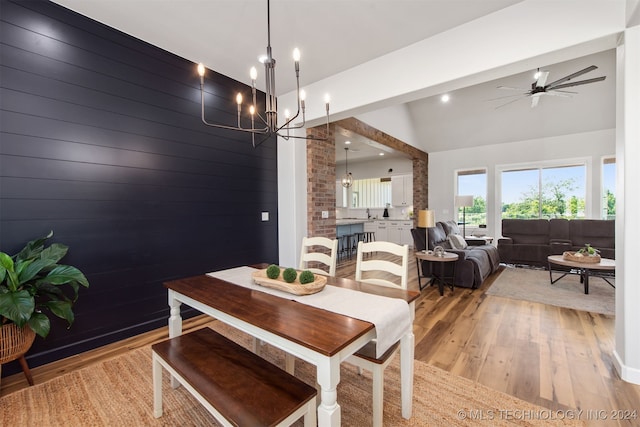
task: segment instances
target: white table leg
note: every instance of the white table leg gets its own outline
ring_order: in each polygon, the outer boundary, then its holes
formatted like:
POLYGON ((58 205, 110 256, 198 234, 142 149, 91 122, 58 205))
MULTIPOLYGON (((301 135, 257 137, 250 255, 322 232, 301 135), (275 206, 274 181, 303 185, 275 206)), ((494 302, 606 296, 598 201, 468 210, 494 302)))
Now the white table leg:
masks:
POLYGON ((401 364, 401 388, 402 414, 403 418, 408 419, 411 417, 412 411, 413 386, 414 374, 414 344, 415 338, 413 332, 410 332, 401 338, 401 344, 400 352, 401 364))
MULTIPOLYGON (((168 302, 170 309, 170 316, 168 321, 169 333, 169 337, 173 338, 182 334, 182 319, 180 314, 180 310, 181 302, 175 299, 175 292, 169 289, 168 296, 168 302)), ((177 388, 180 384, 177 379, 171 376, 171 384, 172 388, 177 388)))
POLYGON ((337 386, 340 380, 340 363, 337 357, 324 360, 318 363, 317 368, 317 379, 320 389, 321 402, 318 408, 318 427, 336 427, 341 425, 341 418, 340 407, 337 403, 337 386))
POLYGON ((154 351, 152 357, 152 366, 153 388, 153 399, 154 409, 153 413, 155 418, 161 417, 163 412, 162 405, 162 367, 158 360, 158 357, 154 351))

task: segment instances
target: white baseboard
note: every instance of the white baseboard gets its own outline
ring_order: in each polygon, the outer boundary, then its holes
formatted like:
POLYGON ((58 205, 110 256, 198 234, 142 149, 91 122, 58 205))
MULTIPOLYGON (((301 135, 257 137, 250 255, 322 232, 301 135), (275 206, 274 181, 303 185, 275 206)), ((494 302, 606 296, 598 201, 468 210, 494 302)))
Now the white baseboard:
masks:
POLYGON ((640 369, 636 368, 632 368, 623 364, 621 359, 615 349, 613 353, 614 357, 614 365, 616 370, 622 379, 627 382, 640 385, 640 369))

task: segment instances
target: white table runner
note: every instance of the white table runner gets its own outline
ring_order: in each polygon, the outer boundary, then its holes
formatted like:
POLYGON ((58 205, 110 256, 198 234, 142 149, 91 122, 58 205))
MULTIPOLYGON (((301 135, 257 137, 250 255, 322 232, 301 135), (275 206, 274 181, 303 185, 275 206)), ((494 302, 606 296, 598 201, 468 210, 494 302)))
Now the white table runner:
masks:
POLYGON ((385 297, 328 285, 320 292, 310 295, 298 296, 286 292, 264 287, 254 283, 251 273, 258 270, 250 267, 243 266, 209 273, 207 275, 241 286, 308 305, 369 322, 375 325, 377 339, 377 357, 379 357, 403 336, 411 330, 411 321, 410 308, 407 302, 401 299, 385 297))

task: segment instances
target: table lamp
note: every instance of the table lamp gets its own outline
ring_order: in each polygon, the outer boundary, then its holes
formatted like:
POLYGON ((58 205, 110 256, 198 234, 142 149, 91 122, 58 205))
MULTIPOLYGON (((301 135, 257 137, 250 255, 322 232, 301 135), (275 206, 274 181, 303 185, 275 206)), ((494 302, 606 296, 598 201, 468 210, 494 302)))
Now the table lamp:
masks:
POLYGON ((473 206, 473 195, 457 195, 456 198, 456 207, 463 207, 463 238, 467 237, 466 236, 466 207, 470 207, 473 206))
POLYGON ((418 227, 424 227, 426 231, 425 232, 425 253, 428 248, 428 228, 435 227, 435 214, 433 210, 420 210, 418 217, 418 227))

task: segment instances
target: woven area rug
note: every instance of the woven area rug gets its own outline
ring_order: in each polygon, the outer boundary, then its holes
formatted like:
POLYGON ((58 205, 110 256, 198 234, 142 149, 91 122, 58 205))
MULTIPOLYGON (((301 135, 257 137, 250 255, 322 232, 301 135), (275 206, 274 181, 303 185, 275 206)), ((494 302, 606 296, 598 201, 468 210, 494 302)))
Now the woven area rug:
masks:
MULTIPOLYGON (((615 289, 600 278, 591 277, 589 281, 589 294, 584 294, 584 286, 580 283, 578 275, 568 275, 551 285, 548 271, 524 268, 506 267, 486 292, 486 294, 520 300, 524 300, 578 310, 615 316, 615 289)), ((553 272, 554 280, 559 277, 559 273, 553 272)), ((615 279, 611 282, 615 284, 615 279)))
MULTIPOLYGON (((0 399, 0 425, 9 426, 216 426, 215 421, 183 387, 171 389, 166 371, 163 380, 163 416, 156 420, 152 414, 152 385, 150 348, 148 346, 11 394, 0 399)), ((384 426, 514 426, 585 425, 578 421, 566 420, 532 420, 531 418, 558 418, 555 411, 550 411, 488 388, 421 362, 415 362, 415 380, 412 418, 408 420, 401 418, 399 356, 385 371, 384 426)), ((338 392, 338 401, 342 409, 342 426, 371 426, 371 378, 368 372, 360 377, 352 366, 343 364, 338 392)), ((208 325, 248 348, 251 342, 249 337, 217 322, 208 325)), ((296 375, 309 384, 315 384, 315 370, 312 365, 296 360, 296 375)), ((267 345, 262 347, 260 354, 282 367, 284 360, 282 352, 267 345)))

